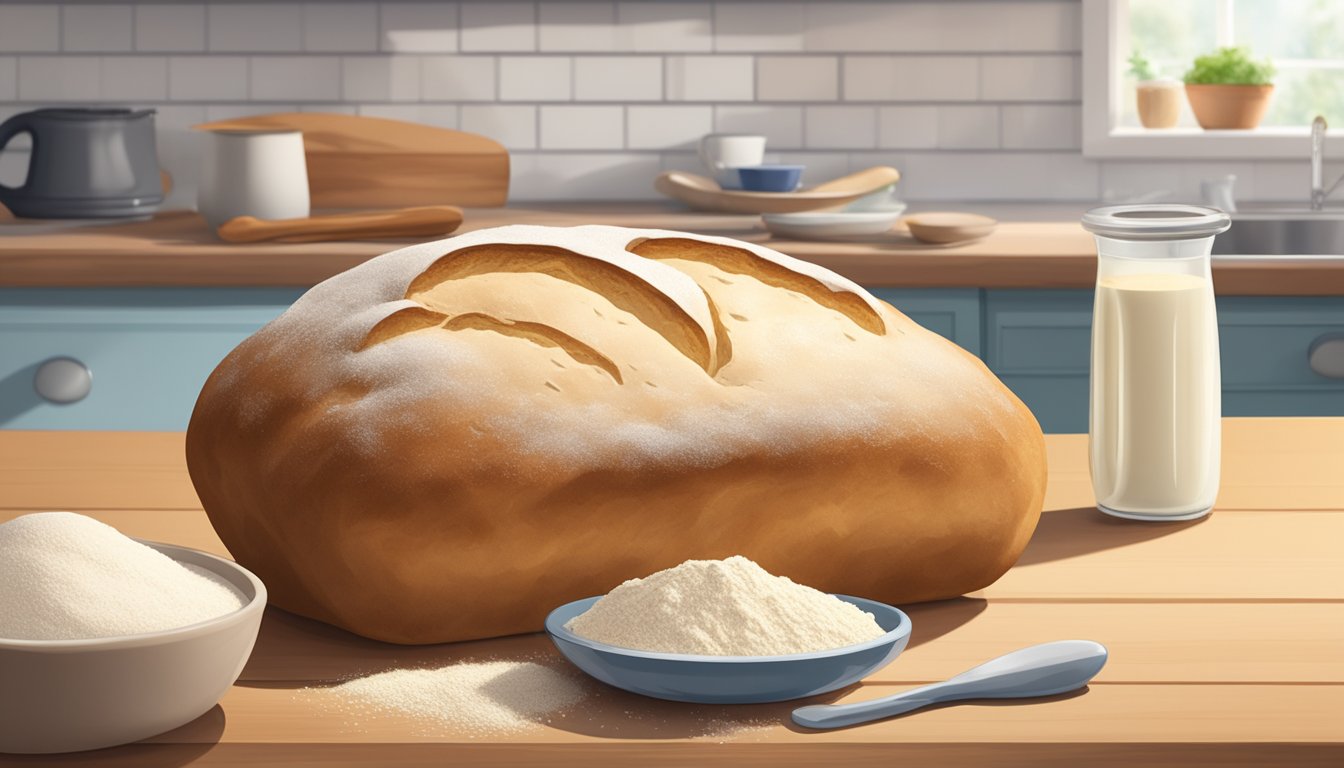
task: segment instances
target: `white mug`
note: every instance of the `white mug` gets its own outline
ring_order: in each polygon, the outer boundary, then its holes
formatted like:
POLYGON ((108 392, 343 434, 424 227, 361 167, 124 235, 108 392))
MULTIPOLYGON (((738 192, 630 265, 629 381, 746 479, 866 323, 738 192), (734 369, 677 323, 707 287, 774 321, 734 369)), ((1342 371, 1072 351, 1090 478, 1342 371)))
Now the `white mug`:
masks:
POLYGON ((727 134, 709 134, 702 138, 699 147, 699 155, 701 162, 723 188, 740 188, 740 180, 735 169, 745 166, 754 166, 763 164, 766 141, 766 137, 757 135, 727 134))
POLYGON ((219 130, 206 132, 201 175, 196 207, 213 229, 233 218, 246 215, 264 219, 304 218, 310 214, 310 199, 302 133, 294 130, 272 130, 240 131, 219 130))

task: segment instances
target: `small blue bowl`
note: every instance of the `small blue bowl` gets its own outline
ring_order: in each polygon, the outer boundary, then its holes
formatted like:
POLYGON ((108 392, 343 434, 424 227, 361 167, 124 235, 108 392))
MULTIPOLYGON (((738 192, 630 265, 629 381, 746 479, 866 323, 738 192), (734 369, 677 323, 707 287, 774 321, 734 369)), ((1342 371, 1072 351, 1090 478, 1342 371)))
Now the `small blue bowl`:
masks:
POLYGON ((911 620, 899 609, 879 602, 843 595, 834 595, 873 615, 886 634, 864 643, 811 653, 764 657, 687 655, 643 651, 612 646, 581 637, 564 628, 567 622, 588 610, 600 597, 592 597, 565 604, 551 612, 545 622, 546 630, 560 652, 580 669, 600 681, 631 692, 660 699, 707 704, 745 704, 784 701, 825 693, 851 685, 893 661, 905 648, 911 634, 911 620))
POLYGON ((749 191, 768 192, 793 192, 799 187, 804 166, 800 165, 760 165, 754 166, 738 167, 738 172, 742 188, 749 191))

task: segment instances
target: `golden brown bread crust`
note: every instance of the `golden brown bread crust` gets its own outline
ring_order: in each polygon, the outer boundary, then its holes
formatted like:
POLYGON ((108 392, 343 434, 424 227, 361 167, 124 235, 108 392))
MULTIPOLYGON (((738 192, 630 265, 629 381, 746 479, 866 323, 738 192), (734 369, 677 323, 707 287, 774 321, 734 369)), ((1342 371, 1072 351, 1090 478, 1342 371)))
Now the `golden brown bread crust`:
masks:
POLYGON ((900 604, 950 597, 992 584, 1017 559, 1036 525, 1045 489, 1044 441, 1033 415, 974 357, 836 275, 753 245, 678 233, 598 227, 567 229, 513 227, 478 232, 389 254, 317 286, 283 316, 232 352, 205 383, 186 437, 188 467, 205 509, 230 553, 265 580, 275 605, 373 638, 400 643, 447 642, 539 630, 549 609, 690 558, 751 557, 768 570, 824 590, 900 604))

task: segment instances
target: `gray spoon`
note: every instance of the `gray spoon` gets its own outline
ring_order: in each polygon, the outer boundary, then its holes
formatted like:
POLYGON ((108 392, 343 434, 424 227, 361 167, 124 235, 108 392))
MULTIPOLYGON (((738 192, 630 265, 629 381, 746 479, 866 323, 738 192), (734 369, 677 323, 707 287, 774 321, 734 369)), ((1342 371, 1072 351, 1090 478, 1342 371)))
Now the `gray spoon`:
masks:
POLYGON ((1099 643, 1081 640, 1066 640, 1030 646, 988 661, 944 682, 924 686, 890 696, 852 704, 804 706, 793 711, 792 718, 799 725, 816 729, 830 729, 866 723, 910 712, 933 704, 968 699, 1041 697, 1062 693, 1084 686, 1100 671, 1107 659, 1107 649, 1099 643))

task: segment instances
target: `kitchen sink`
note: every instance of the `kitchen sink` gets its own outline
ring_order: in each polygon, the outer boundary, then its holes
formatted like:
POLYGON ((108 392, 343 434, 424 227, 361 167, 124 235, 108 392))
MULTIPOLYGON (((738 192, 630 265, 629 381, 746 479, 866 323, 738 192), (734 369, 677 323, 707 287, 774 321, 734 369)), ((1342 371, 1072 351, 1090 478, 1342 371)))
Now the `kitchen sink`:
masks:
POLYGON ((1214 239, 1213 256, 1295 256, 1344 258, 1344 210, 1332 208, 1322 211, 1312 211, 1304 209, 1254 209, 1232 214, 1232 227, 1214 239))

